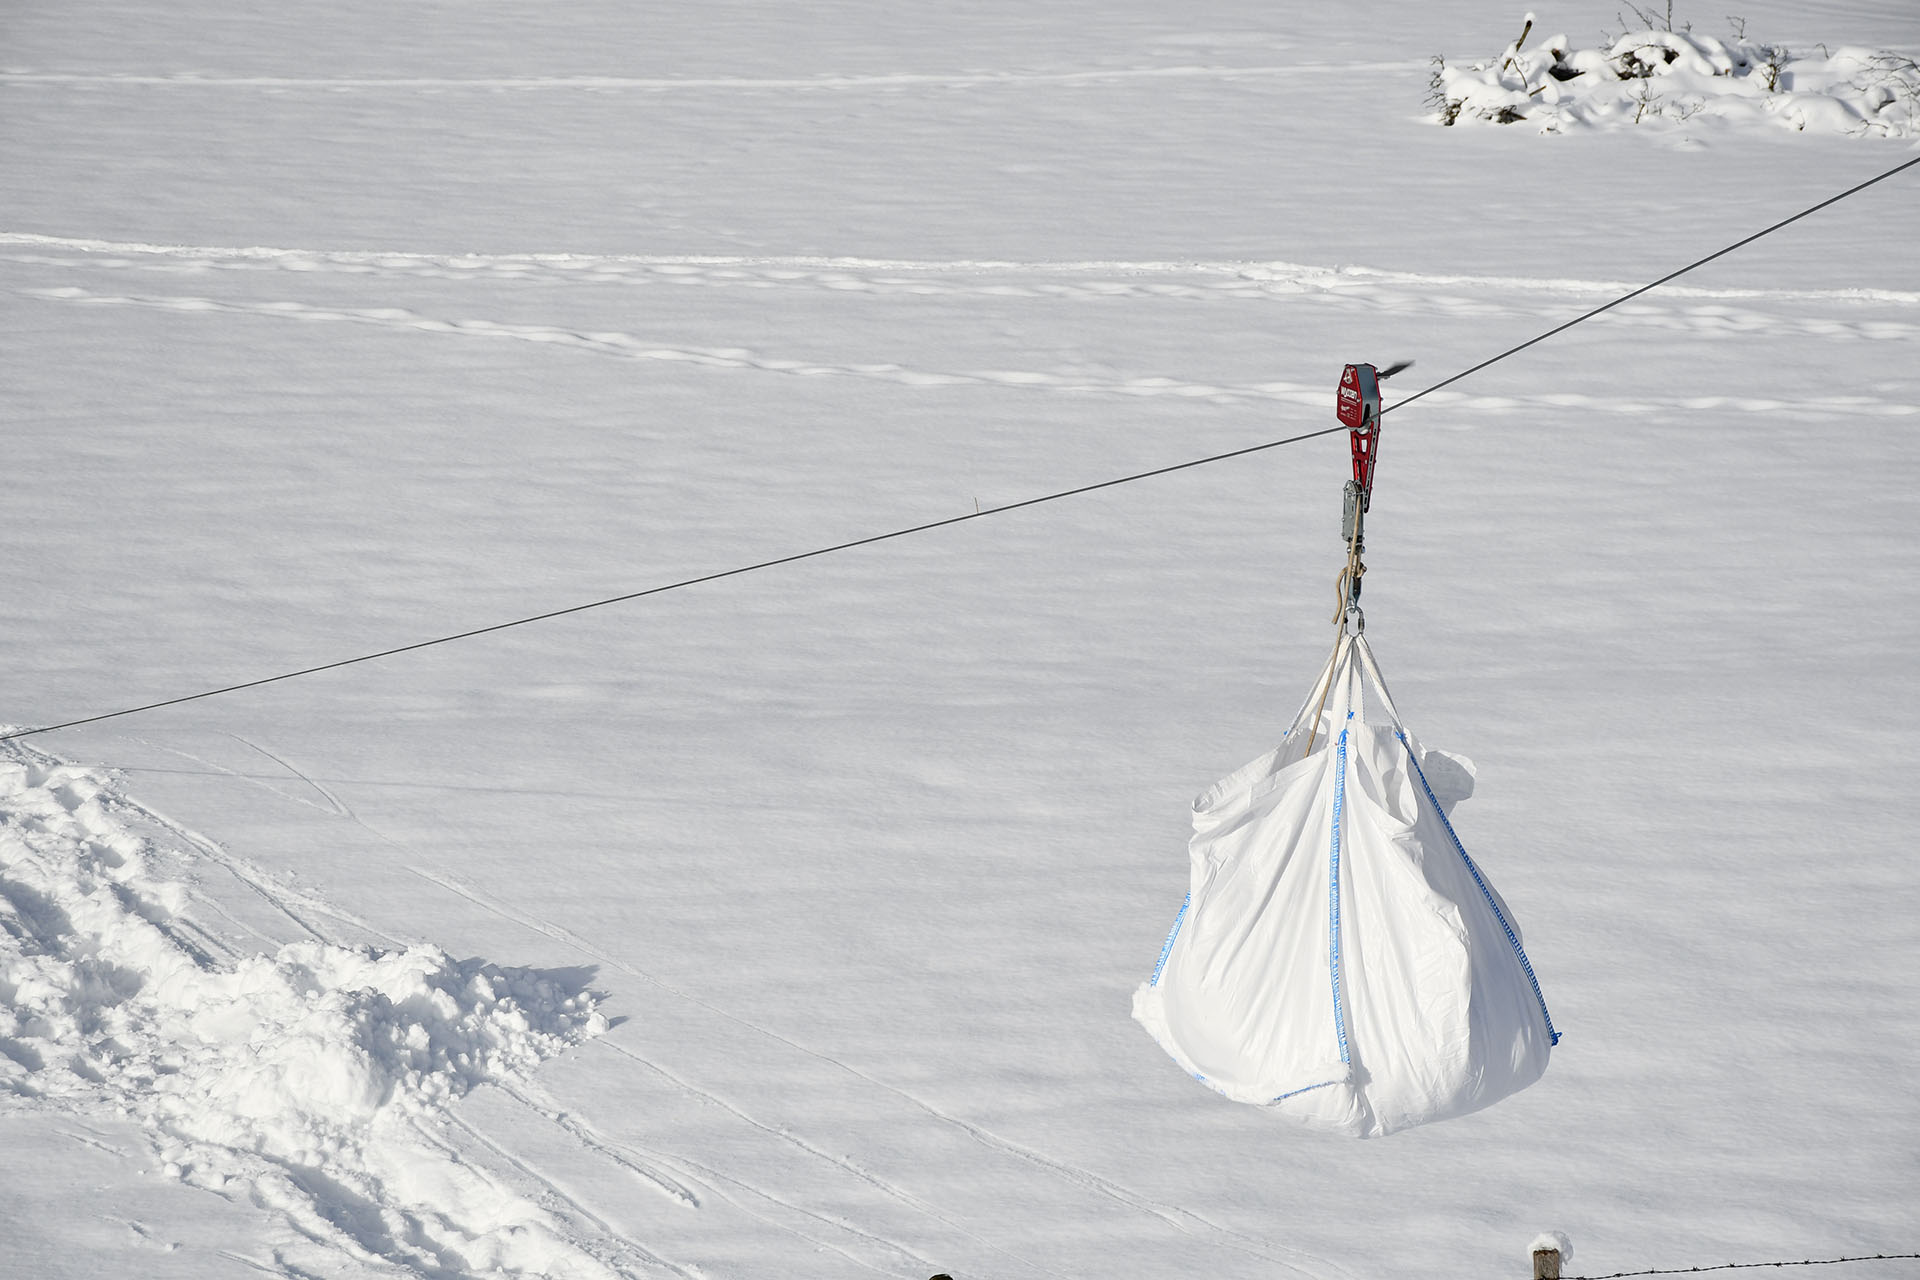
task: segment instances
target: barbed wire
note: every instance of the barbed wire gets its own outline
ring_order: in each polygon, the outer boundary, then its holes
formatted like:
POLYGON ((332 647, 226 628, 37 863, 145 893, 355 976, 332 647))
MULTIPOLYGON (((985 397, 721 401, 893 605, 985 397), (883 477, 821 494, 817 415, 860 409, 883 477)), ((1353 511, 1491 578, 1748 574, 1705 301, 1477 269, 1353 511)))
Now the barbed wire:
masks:
POLYGON ((1631 1277, 1640 1277, 1691 1274, 1740 1269, 1818 1266, 1881 1260, 1920 1260, 1920 1253, 1890 1254, 1858 1255, 1822 1259, 1790 1260, 1734 1263, 1678 1268, 1666 1268, 1619 1272, 1588 1276, 1565 1276, 1560 1280, 1627 1280, 1631 1277))

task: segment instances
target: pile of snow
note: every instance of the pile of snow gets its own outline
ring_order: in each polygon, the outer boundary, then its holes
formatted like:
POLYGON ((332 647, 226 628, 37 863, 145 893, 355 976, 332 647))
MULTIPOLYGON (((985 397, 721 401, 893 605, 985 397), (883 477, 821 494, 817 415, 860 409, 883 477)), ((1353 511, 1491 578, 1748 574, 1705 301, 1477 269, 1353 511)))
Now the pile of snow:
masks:
POLYGON ((1692 32, 1649 28, 1624 34, 1600 47, 1576 49, 1564 34, 1525 47, 1535 19, 1528 13, 1520 37, 1497 58, 1461 70, 1436 59, 1429 100, 1439 124, 1528 122, 1547 134, 1575 129, 1678 124, 1707 120, 1774 125, 1804 131, 1902 138, 1920 136, 1920 67, 1911 55, 1851 46, 1815 54, 1748 39, 1741 23, 1726 41, 1692 32))
POLYGON ((211 954, 217 944, 183 917, 189 888, 156 872, 154 846, 119 817, 107 780, 82 768, 0 760, 0 1109, 27 1107, 139 1122, 165 1175, 277 1210, 307 1239, 323 1239, 357 1257, 428 1268, 591 1275, 601 1270, 561 1238, 543 1211, 452 1156, 436 1129, 445 1126, 447 1103, 481 1084, 518 1078, 540 1061, 607 1026, 587 994, 569 994, 535 972, 453 960, 432 945, 384 953, 308 940, 221 964, 211 954))

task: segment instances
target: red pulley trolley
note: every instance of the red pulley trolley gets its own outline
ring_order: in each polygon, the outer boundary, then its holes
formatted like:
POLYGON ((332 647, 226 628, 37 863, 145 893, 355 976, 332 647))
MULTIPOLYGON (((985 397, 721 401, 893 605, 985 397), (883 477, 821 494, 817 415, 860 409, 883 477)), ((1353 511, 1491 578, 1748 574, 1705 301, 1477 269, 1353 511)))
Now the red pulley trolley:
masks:
POLYGON ((1359 559, 1364 550, 1364 517, 1369 508, 1380 433, 1381 406, 1379 381, 1410 367, 1411 361, 1397 363, 1382 371, 1366 363, 1346 365, 1337 388, 1336 407, 1338 420, 1350 430, 1352 477, 1345 486, 1343 507, 1342 538, 1349 548, 1349 562, 1341 580, 1342 607, 1355 631, 1363 625, 1357 608, 1364 566, 1359 559))

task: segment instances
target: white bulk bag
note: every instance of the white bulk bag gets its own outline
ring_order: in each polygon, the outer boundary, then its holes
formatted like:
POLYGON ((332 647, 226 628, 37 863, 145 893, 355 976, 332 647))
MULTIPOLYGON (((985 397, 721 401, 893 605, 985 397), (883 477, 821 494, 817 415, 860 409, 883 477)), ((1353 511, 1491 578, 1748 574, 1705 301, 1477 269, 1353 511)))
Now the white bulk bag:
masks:
POLYGON ((1151 978, 1135 993, 1133 1014, 1183 1068, 1231 1100, 1266 1106, 1314 1128, 1368 1138, 1481 1109, 1533 1083, 1546 1067, 1555 1032, 1512 915, 1457 839, 1447 813, 1472 790, 1471 764, 1445 753, 1423 750, 1400 723, 1363 635, 1344 636, 1281 745, 1218 782, 1194 802, 1189 892, 1151 978), (1365 685, 1371 685, 1386 721, 1376 724, 1366 716, 1365 685))

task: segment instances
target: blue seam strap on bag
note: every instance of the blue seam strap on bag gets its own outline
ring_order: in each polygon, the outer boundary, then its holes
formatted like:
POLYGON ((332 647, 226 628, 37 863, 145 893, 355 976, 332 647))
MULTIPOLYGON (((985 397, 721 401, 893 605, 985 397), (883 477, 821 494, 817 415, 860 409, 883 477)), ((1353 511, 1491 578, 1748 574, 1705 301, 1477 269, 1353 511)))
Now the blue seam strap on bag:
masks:
POLYGON ((1474 767, 1464 758, 1422 748, 1402 724, 1367 642, 1359 604, 1364 530, 1379 436, 1379 378, 1398 371, 1351 364, 1343 374, 1337 406, 1353 437, 1354 479, 1346 487, 1343 532, 1349 558, 1340 578, 1339 632, 1332 655, 1278 747, 1217 782, 1194 802, 1189 891, 1149 980, 1134 995, 1133 1014, 1182 1068, 1229 1099, 1268 1108, 1310 1127, 1368 1138, 1482 1109, 1537 1081, 1559 1039, 1510 910, 1460 843, 1448 814, 1473 791, 1474 767), (1384 722, 1369 719, 1369 694, 1384 722))

